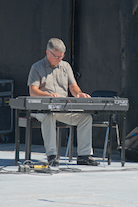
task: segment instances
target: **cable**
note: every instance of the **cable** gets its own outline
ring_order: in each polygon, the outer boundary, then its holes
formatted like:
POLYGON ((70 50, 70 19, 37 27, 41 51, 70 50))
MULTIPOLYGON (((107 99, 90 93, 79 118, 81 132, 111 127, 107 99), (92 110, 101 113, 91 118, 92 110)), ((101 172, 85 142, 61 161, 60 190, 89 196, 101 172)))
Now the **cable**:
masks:
POLYGON ((59 168, 60 171, 65 172, 81 172, 82 170, 78 168, 71 168, 67 166, 67 168, 59 168))

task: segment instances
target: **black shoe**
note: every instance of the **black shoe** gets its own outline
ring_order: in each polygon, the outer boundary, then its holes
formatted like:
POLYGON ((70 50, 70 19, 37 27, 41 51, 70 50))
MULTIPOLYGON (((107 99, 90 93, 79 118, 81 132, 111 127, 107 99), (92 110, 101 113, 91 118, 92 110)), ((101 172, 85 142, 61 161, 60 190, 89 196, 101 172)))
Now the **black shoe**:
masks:
POLYGON ((48 156, 48 162, 50 166, 58 166, 59 164, 59 162, 57 158, 56 159, 56 155, 52 155, 48 156))
POLYGON ((77 159, 77 164, 80 165, 84 165, 97 166, 101 163, 96 161, 92 158, 92 156, 91 155, 88 155, 84 156, 78 156, 77 159))

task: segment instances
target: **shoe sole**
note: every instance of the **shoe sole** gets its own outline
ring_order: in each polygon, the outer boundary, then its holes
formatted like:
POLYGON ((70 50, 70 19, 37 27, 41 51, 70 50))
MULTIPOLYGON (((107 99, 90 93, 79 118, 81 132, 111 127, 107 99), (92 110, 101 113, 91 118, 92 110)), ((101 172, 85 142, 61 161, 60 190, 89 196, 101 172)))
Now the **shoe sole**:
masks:
POLYGON ((78 160, 77 165, 84 165, 93 166, 97 166, 101 164, 99 163, 95 164, 93 163, 89 163, 79 162, 78 160))

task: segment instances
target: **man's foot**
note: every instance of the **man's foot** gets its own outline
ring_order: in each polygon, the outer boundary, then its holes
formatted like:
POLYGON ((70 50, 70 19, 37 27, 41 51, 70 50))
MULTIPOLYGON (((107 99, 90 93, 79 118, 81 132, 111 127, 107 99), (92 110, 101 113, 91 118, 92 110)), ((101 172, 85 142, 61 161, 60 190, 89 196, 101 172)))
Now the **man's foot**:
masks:
POLYGON ((48 156, 48 162, 50 166, 58 166, 59 164, 59 162, 57 158, 56 159, 56 155, 52 155, 48 156))
POLYGON ((78 156, 77 159, 77 164, 80 165, 84 165, 97 166, 101 163, 96 161, 91 157, 93 156, 90 155, 86 155, 82 156, 78 156))

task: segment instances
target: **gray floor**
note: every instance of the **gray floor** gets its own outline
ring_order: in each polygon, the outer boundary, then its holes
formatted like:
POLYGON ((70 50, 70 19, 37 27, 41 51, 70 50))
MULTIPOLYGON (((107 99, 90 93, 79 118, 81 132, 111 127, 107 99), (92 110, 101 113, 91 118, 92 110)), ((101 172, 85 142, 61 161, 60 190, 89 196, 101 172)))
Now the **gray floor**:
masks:
MULTIPOLYGON (((95 159, 100 161, 101 164, 97 167, 76 165, 76 149, 74 149, 74 156, 72 162, 68 162, 68 158, 65 158, 65 149, 62 147, 60 162, 60 166, 56 167, 46 168, 45 172, 35 172, 33 167, 30 172, 23 173, 18 171, 19 167, 14 165, 15 148, 14 144, 0 144, 0 168, 1 166, 0 175, 0 207, 14 207, 18 206, 31 207, 46 206, 50 207, 53 206, 57 207, 68 206, 73 206, 77 207, 84 206, 101 207, 106 206, 110 207, 114 206, 119 207, 127 207, 138 206, 138 163, 126 162, 124 167, 121 166, 119 153, 115 151, 113 153, 111 165, 107 165, 107 159, 103 164, 102 155, 102 149, 94 149, 94 153, 95 159)), ((36 164, 40 164, 43 162, 47 162, 43 146, 33 145, 30 165, 36 164)), ((24 145, 21 145, 20 152, 20 162, 18 165, 24 164, 24 145)))

